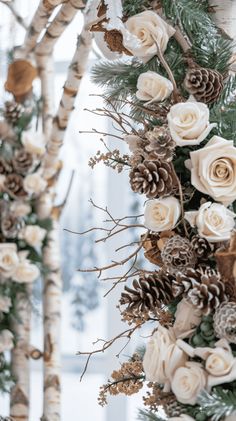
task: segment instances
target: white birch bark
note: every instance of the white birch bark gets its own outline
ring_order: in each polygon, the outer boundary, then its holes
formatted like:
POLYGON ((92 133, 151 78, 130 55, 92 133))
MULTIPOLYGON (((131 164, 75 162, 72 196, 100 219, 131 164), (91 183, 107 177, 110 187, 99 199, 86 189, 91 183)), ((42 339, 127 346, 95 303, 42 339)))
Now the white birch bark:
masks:
POLYGON ((28 421, 29 417, 29 362, 30 332, 31 310, 29 299, 31 295, 32 288, 30 285, 26 287, 26 295, 23 293, 18 293, 16 300, 16 310, 18 319, 14 321, 12 328, 16 336, 16 345, 12 351, 12 360, 11 364, 12 370, 12 374, 16 380, 16 382, 11 391, 10 408, 10 416, 16 421, 28 421))
POLYGON ((48 245, 44 248, 44 264, 48 266, 49 272, 45 277, 44 282, 43 302, 44 324, 44 400, 42 421, 60 421, 61 417, 60 403, 61 379, 60 343, 61 302, 62 286, 60 267, 59 233, 58 223, 55 219, 53 223, 53 228, 49 235, 48 245))
POLYGON ((231 38, 235 40, 236 38, 236 1, 234 0, 209 0, 209 4, 214 7, 215 12, 213 15, 213 17, 217 25, 227 33, 231 38))
POLYGON ((76 97, 78 93, 81 82, 86 69, 87 63, 92 41, 92 35, 86 27, 87 20, 85 20, 84 28, 78 38, 76 50, 68 70, 67 79, 65 83, 61 100, 56 116, 53 121, 52 133, 48 143, 47 144, 47 152, 43 161, 44 171, 44 178, 50 178, 56 170, 56 166, 60 149, 63 143, 65 131, 67 127, 70 115, 73 110, 76 97))

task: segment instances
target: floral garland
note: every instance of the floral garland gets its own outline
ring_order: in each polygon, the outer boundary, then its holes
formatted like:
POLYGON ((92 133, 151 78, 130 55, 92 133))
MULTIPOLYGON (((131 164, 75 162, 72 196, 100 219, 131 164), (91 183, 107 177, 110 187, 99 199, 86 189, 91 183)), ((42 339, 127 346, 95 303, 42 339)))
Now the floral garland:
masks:
POLYGON ((14 101, 6 102, 2 111, 2 118, 0 122, 1 155, 0 160, 0 206, 1 210, 0 225, 0 356, 1 360, 0 371, 0 390, 4 391, 8 390, 15 380, 12 376, 11 369, 5 357, 6 351, 11 351, 17 342, 17 334, 14 330, 14 321, 19 319, 16 308, 17 307, 18 293, 23 293, 31 306, 31 299, 26 286, 37 280, 44 271, 42 251, 47 242, 47 233, 51 226, 50 216, 52 208, 52 198, 46 191, 48 184, 43 178, 41 172, 41 158, 45 151, 45 143, 44 138, 32 129, 36 108, 35 100, 29 100, 23 105, 14 101))
MULTIPOLYGON (((144 352, 138 352, 118 370, 113 372, 108 383, 101 388, 99 400, 103 406, 106 402, 106 395, 122 393, 130 395, 139 391, 146 381, 149 391, 143 400, 149 411, 140 411, 140 420, 164 420, 159 409, 164 409, 165 417, 174 421, 234 420, 236 412, 236 361, 235 357, 236 331, 235 249, 236 161, 235 133, 233 122, 235 115, 235 76, 230 70, 232 43, 227 36, 221 33, 213 22, 208 1, 180 1, 143 2, 123 0, 123 22, 116 30, 108 23, 113 13, 108 13, 109 2, 101 2, 98 11, 98 19, 92 30, 103 34, 104 52, 108 49, 121 56, 118 61, 105 61, 95 67, 93 73, 95 82, 105 87, 104 97, 109 107, 94 112, 110 117, 117 124, 119 132, 113 137, 123 140, 129 145, 130 154, 123 155, 117 150, 99 153, 89 161, 92 167, 100 161, 119 171, 128 167, 131 190, 144 196, 144 221, 139 224, 124 223, 131 217, 115 218, 104 208, 114 226, 108 229, 104 241, 125 229, 147 228, 135 243, 138 248, 123 260, 114 259, 112 264, 91 270, 100 274, 107 269, 130 262, 130 269, 118 279, 114 277, 114 285, 126 281, 119 304, 122 317, 131 327, 110 341, 105 341, 100 351, 104 351, 118 338, 126 337, 130 340, 132 334, 147 324, 152 324, 151 337, 147 342, 144 352), (153 264, 152 269, 136 267, 137 258, 143 250, 146 259, 153 264), (123 107, 128 104, 132 110, 129 117, 123 107), (132 59, 122 58, 123 53, 134 56, 132 59)), ((87 354, 89 360, 94 351, 87 354)))

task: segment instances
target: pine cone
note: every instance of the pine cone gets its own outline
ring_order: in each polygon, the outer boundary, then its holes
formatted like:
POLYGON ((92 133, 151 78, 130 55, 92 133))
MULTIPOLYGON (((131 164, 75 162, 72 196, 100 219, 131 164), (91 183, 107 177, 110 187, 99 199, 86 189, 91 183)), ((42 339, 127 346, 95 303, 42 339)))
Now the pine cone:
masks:
POLYGON ((161 272, 155 272, 152 274, 139 276, 139 280, 134 280, 131 288, 125 285, 125 292, 122 292, 120 302, 121 305, 126 305, 125 313, 131 314, 135 317, 141 317, 143 314, 145 318, 145 316, 151 313, 156 313, 156 308, 161 306, 163 304, 167 304, 173 299, 172 292, 172 286, 173 276, 167 273, 161 272))
POLYGON ((197 257, 193 247, 189 240, 178 235, 175 235, 168 240, 165 244, 162 251, 161 255, 163 263, 168 269, 172 273, 179 271, 184 272, 187 268, 196 266, 197 257))
POLYGON ((195 68, 190 68, 186 76, 184 81, 184 85, 187 91, 194 96, 197 101, 206 103, 207 104, 216 101, 220 95, 222 91, 223 87, 223 77, 218 71, 204 68, 197 67, 195 68))
POLYGON ((177 401, 175 396, 173 394, 173 398, 168 400, 170 401, 164 404, 164 409, 167 416, 172 418, 173 417, 180 417, 180 416, 183 412, 183 406, 177 401))
MULTIPOLYGON (((144 254, 145 258, 151 262, 153 264, 160 266, 164 265, 163 264, 161 257, 161 251, 163 248, 165 243, 168 239, 174 235, 174 231, 164 231, 160 233, 149 233, 144 242, 143 243, 143 247, 145 251, 144 254)), ((142 239, 147 235, 142 235, 141 238, 142 239)))
POLYGON ((169 162, 173 160, 174 151, 176 144, 172 139, 168 127, 164 126, 160 127, 156 127, 152 130, 145 133, 145 136, 149 142, 146 149, 149 154, 147 159, 154 160, 159 160, 169 162))
POLYGON ((22 116, 25 110, 24 106, 21 104, 14 101, 6 101, 5 104, 4 116, 7 121, 13 125, 15 125, 22 116))
POLYGON ((8 239, 15 239, 21 227, 21 224, 18 218, 17 218, 12 214, 8 214, 8 213, 4 215, 3 215, 1 219, 1 230, 4 237, 8 239))
POLYGON ((32 166, 33 162, 33 158, 31 154, 23 149, 16 151, 15 155, 12 161, 13 167, 17 174, 26 175, 32 166))
POLYGON ((236 303, 234 302, 223 302, 217 309, 214 316, 214 327, 215 333, 218 338, 225 338, 229 343, 233 343, 236 344, 236 303))
POLYGON ((5 175, 11 173, 13 170, 11 163, 7 162, 3 157, 0 157, 0 173, 1 175, 5 175))
POLYGON ((175 280, 173 280, 173 295, 176 297, 185 293, 187 298, 194 306, 202 311, 204 315, 207 315, 218 308, 222 302, 228 300, 225 291, 225 283, 221 279, 220 273, 216 271, 211 270, 193 269, 188 269, 185 274, 178 273, 175 280))
POLYGON ((6 176, 6 178, 4 182, 4 186, 7 192, 13 196, 16 197, 14 196, 20 197, 25 195, 25 192, 23 188, 23 178, 19 175, 14 173, 6 176))
POLYGON ((202 260, 206 260, 212 255, 213 251, 213 246, 207 241, 208 240, 197 235, 196 235, 192 237, 191 244, 195 252, 198 259, 202 260))
POLYGON ((157 198, 169 195, 173 193, 177 185, 176 175, 171 165, 164 161, 161 162, 160 160, 150 161, 145 160, 139 164, 131 170, 130 175, 130 181, 131 187, 133 191, 141 194, 145 194, 149 198, 157 198))

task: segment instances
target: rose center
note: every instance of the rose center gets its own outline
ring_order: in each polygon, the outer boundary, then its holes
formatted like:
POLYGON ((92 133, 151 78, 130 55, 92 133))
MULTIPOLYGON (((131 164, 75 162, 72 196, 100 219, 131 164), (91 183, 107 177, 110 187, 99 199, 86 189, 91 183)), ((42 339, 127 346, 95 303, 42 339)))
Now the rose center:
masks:
POLYGON ((154 214, 154 218, 157 223, 159 223, 159 224, 164 222, 166 218, 166 211, 165 207, 158 205, 155 208, 154 214))
POLYGON ((209 214, 208 218, 207 218, 210 224, 215 227, 219 227, 222 224, 223 220, 221 216, 217 212, 213 211, 209 214))
POLYGON ((180 118, 181 123, 188 124, 189 124, 195 121, 196 119, 196 115, 193 113, 189 112, 187 113, 182 115, 180 118))
POLYGON ((226 158, 217 160, 212 164, 210 173, 212 181, 220 181, 218 180, 225 181, 230 181, 233 175, 233 166, 231 160, 226 158))

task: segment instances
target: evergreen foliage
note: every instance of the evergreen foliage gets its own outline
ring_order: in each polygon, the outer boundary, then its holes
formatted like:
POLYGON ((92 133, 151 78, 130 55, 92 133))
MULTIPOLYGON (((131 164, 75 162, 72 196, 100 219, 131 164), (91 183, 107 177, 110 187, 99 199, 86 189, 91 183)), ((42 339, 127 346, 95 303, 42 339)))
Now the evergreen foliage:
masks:
POLYGON ((139 411, 138 420, 141 421, 165 421, 164 418, 163 418, 159 416, 153 412, 150 412, 146 410, 141 410, 139 411))
POLYGON ((236 389, 230 390, 225 390, 220 387, 216 387, 210 395, 208 392, 204 391, 199 398, 199 403, 201 407, 207 415, 213 421, 218 421, 229 415, 236 410, 236 389))

